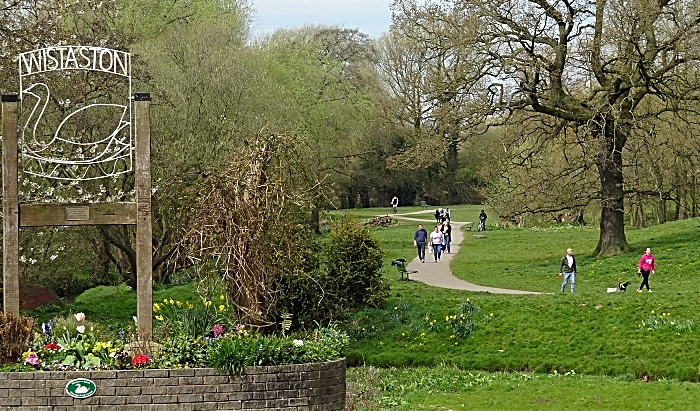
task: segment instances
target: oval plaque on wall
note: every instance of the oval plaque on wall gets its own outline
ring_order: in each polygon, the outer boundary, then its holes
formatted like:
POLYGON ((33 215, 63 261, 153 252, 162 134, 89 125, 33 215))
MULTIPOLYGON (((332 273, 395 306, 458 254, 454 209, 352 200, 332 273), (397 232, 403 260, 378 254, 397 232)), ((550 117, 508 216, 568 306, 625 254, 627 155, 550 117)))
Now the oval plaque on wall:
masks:
POLYGON ((71 380, 67 383, 65 389, 67 394, 74 398, 82 399, 83 398, 87 398, 95 394, 96 390, 96 384, 92 381, 88 379, 81 378, 71 380))

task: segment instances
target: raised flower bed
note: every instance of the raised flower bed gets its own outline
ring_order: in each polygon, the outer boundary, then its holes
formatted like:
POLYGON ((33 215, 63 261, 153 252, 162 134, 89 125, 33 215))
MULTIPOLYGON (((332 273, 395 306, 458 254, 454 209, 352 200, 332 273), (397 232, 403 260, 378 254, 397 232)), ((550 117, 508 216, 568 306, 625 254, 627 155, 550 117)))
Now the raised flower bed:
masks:
POLYGON ((345 406, 346 376, 345 359, 320 363, 300 364, 254 367, 246 367, 242 374, 231 375, 211 368, 110 370, 98 371, 0 372, 0 409, 25 410, 110 410, 131 411, 162 410, 174 411, 201 410, 343 410, 345 406), (94 393, 86 398, 73 398, 65 388, 70 382, 79 378, 83 378, 94 382, 94 393))
MULTIPOLYGON (((4 372, 0 372, 0 410, 144 410, 254 410, 279 409, 342 410, 345 403, 345 362, 341 354, 348 342, 348 335, 333 328, 321 328, 293 335, 262 335, 256 332, 248 332, 244 325, 229 323, 209 323, 226 318, 212 318, 201 324, 191 321, 188 328, 186 319, 163 323, 157 341, 130 339, 121 331, 115 336, 101 331, 99 326, 88 321, 83 313, 57 317, 41 326, 41 332, 34 332, 31 318, 4 316, 3 334, 14 338, 3 340, 9 348, 1 351, 4 372)), ((168 301, 170 306, 193 310, 195 305, 168 301)), ((217 307, 217 313, 226 311, 217 307)))

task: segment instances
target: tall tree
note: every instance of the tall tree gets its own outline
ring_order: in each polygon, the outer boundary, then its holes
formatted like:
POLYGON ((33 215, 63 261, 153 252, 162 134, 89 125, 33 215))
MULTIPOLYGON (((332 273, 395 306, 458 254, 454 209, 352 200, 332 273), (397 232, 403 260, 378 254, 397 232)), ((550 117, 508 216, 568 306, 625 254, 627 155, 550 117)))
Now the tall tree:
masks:
MULTIPOLYGON (((636 127, 636 116, 641 102, 656 98, 666 110, 675 111, 689 98, 695 98, 697 85, 685 81, 684 72, 696 64, 700 56, 695 45, 700 39, 700 6, 697 2, 602 0, 591 1, 579 0, 550 1, 546 0, 464 0, 427 1, 419 7, 414 0, 395 0, 392 6, 399 21, 405 21, 420 27, 435 27, 434 20, 451 29, 459 28, 462 40, 482 67, 483 80, 489 82, 483 90, 492 92, 493 113, 507 120, 513 114, 537 113, 552 124, 550 136, 558 136, 560 131, 572 126, 594 143, 601 206, 600 235, 595 254, 614 254, 627 247, 624 225, 624 201, 623 150, 632 130, 636 127)), ((451 34, 446 30, 431 30, 425 34, 433 47, 439 47, 441 37, 451 34)))

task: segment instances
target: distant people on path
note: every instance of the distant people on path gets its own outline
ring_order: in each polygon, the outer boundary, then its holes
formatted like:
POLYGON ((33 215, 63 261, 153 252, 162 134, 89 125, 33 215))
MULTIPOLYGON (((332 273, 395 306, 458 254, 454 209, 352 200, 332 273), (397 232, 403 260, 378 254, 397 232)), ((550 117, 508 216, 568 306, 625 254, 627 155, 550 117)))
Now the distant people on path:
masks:
POLYGON ((435 211, 434 216, 436 220, 436 224, 441 224, 442 220, 442 208, 440 208, 435 211))
POLYGON ((399 202, 399 200, 397 196, 394 196, 391 201, 391 204, 393 209, 393 213, 396 215, 399 202))
POLYGON ((433 232, 431 232, 430 237, 430 241, 433 251, 435 262, 439 262, 441 254, 442 249, 445 243, 444 235, 442 231, 440 231, 440 227, 436 225, 433 232))
POLYGON ((571 293, 574 293, 575 284, 576 268, 576 262, 571 248, 568 248, 560 263, 560 269, 559 276, 563 278, 563 282, 561 288, 561 292, 564 292, 566 284, 570 281, 570 287, 571 293))
POLYGON ((414 247, 416 247, 418 252, 418 256, 421 263, 425 263, 425 250, 426 244, 428 237, 427 231, 423 228, 422 224, 418 224, 418 228, 414 234, 414 247))
POLYGON ((446 208, 444 214, 445 218, 443 222, 445 221, 450 222, 451 220, 451 213, 449 209, 450 208, 446 208))
POLYGON ((444 236, 445 248, 445 253, 447 254, 451 254, 451 249, 450 245, 451 241, 451 234, 452 228, 450 224, 449 220, 448 220, 443 223, 442 230, 444 236))
POLYGON ((647 247, 644 252, 639 261, 638 266, 638 272, 643 278, 642 282, 636 292, 642 293, 642 289, 646 284, 647 291, 652 292, 650 289, 648 279, 649 279, 649 275, 655 273, 655 259, 651 252, 650 248, 647 247))
POLYGON ((487 217, 487 215, 483 209, 482 209, 480 214, 479 217, 478 231, 485 231, 485 224, 487 217))

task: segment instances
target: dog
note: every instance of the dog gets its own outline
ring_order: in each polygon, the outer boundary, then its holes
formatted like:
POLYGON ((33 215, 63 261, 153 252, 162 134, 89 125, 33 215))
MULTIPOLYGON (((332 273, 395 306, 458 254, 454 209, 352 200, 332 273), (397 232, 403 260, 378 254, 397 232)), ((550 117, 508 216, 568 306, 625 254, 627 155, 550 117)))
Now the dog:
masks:
POLYGON ((619 283, 617 287, 615 288, 607 288, 607 292, 610 293, 620 291, 626 291, 626 288, 632 283, 629 281, 627 281, 623 283, 619 283))

